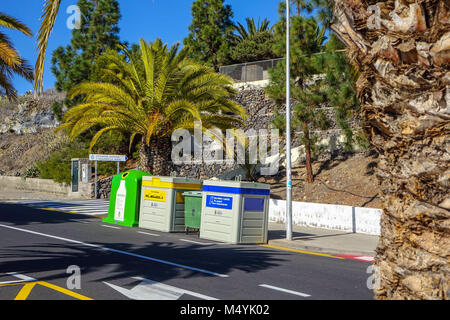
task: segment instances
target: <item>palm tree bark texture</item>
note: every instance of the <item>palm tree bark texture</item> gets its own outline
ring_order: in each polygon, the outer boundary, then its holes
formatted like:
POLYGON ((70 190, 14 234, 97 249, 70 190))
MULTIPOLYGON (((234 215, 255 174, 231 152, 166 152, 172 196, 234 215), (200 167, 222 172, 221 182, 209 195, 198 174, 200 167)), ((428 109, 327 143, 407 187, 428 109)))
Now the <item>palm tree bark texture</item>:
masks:
POLYGON ((171 159, 171 140, 170 136, 166 137, 154 137, 150 138, 150 142, 148 146, 145 142, 145 139, 142 139, 139 152, 140 156, 139 166, 142 171, 150 172, 154 175, 158 175, 162 176, 170 174, 174 168, 171 159))
POLYGON ((346 45, 349 57, 362 73, 357 82, 358 93, 365 121, 365 130, 372 144, 380 152, 380 160, 377 171, 381 186, 384 203, 381 221, 381 234, 375 257, 375 271, 379 274, 375 279, 374 295, 376 299, 448 299, 450 276, 450 201, 449 192, 450 134, 450 10, 448 1, 430 0, 392 0, 384 1, 372 0, 336 0, 334 11, 335 22, 332 28, 346 45))

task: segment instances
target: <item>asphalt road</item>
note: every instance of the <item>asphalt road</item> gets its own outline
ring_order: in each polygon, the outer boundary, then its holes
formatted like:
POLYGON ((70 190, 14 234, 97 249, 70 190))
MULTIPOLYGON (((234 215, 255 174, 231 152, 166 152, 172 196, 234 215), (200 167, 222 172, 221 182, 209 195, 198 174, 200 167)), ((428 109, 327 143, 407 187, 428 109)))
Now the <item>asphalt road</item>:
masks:
POLYGON ((137 228, 115 228, 94 217, 41 210, 17 204, 0 204, 0 300, 27 299, 71 299, 117 300, 130 299, 206 300, 210 299, 231 300, 287 300, 372 299, 373 293, 367 286, 369 263, 317 255, 278 250, 254 245, 228 245, 200 239, 196 235, 170 234, 137 228))

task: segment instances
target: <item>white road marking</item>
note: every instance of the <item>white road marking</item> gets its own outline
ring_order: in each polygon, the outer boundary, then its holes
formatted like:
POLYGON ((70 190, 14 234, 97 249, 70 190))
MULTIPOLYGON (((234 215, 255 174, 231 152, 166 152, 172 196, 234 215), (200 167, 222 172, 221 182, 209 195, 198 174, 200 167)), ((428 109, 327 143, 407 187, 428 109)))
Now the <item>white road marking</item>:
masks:
POLYGON ((37 201, 24 200, 22 201, 9 201, 9 203, 24 205, 39 209, 65 212, 85 214, 86 215, 108 215, 109 200, 85 200, 63 201, 41 201, 37 200, 37 201))
POLYGON ((131 256, 145 260, 156 262, 189 270, 207 274, 220 277, 229 277, 228 275, 222 274, 207 270, 203 269, 180 264, 175 263, 165 260, 154 258, 133 253, 116 249, 111 248, 97 245, 80 241, 56 236, 42 233, 25 229, 10 226, 6 225, 0 224, 0 228, 1 227, 23 232, 42 236, 66 242, 73 243, 85 246, 102 250, 121 254, 131 256))
POLYGON ((157 236, 157 237, 161 235, 150 233, 145 232, 137 231, 137 233, 144 234, 144 235, 157 236))
POLYGON ((87 224, 91 223, 86 221, 81 220, 72 220, 79 223, 87 224))
POLYGON ((130 290, 106 282, 102 282, 105 284, 129 298, 135 300, 178 300, 182 295, 187 294, 201 299, 208 300, 218 300, 218 299, 208 296, 191 291, 186 290, 175 287, 139 277, 133 277, 133 279, 139 280, 142 282, 130 290))
POLYGON ((119 227, 106 225, 102 225, 100 226, 114 229, 120 229, 118 230, 122 229, 119 227))
POLYGON ((287 293, 304 297, 310 297, 310 295, 303 293, 295 291, 282 288, 269 285, 265 284, 260 284, 259 286, 275 290, 287 293))
POLYGON ((178 239, 181 241, 192 243, 202 245, 212 245, 216 243, 209 243, 199 242, 190 240, 182 239, 178 239))
POLYGON ((29 277, 25 275, 20 274, 16 272, 9 272, 5 274, 7 274, 11 276, 13 276, 20 279, 21 280, 14 280, 10 281, 0 282, 0 285, 17 283, 28 282, 37 281, 36 279, 29 277))

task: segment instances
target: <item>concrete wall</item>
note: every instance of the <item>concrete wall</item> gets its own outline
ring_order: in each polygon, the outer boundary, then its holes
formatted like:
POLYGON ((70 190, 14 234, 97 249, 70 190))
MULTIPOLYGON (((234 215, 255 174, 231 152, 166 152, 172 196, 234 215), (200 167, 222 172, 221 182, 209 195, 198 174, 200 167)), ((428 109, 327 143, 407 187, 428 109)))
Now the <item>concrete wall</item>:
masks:
POLYGON ((65 197, 80 198, 84 197, 84 195, 78 194, 72 194, 70 185, 61 184, 49 179, 43 179, 29 178, 25 179, 21 177, 5 176, 0 176, 0 190, 12 191, 16 190, 19 192, 24 191, 46 193, 60 195, 65 197))
MULTIPOLYGON (((304 225, 314 227, 360 233, 376 235, 380 235, 380 220, 382 209, 365 208, 346 206, 301 202, 293 201, 292 210, 292 216, 293 224, 298 225, 304 225)), ((286 201, 271 199, 269 206, 269 221, 274 222, 281 222, 285 223, 286 219, 286 201)))

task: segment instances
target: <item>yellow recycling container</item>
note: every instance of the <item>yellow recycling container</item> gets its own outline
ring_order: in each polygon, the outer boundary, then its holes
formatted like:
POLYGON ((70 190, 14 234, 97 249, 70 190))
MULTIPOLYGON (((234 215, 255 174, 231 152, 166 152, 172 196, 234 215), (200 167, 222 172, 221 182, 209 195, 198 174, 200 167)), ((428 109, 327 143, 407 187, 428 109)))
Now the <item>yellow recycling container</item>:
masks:
POLYGON ((166 177, 150 176, 148 177, 143 177, 142 184, 140 210, 139 227, 142 228, 166 232, 185 232, 185 214, 184 206, 185 206, 183 193, 189 191, 201 191, 201 180, 181 177, 166 177))

